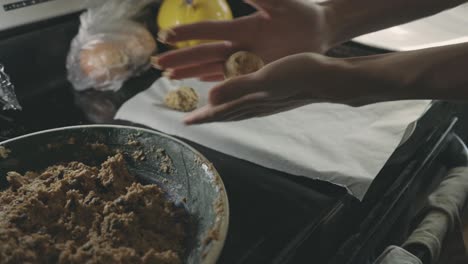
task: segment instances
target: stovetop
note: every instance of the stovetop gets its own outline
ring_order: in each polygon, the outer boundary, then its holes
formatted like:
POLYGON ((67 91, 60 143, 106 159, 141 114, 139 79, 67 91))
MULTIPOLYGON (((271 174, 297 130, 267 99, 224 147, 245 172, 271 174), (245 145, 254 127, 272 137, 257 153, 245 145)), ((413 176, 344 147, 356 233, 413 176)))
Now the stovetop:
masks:
MULTIPOLYGON (((264 168, 246 161, 234 158, 185 140, 203 154, 212 162, 224 181, 229 198, 231 215, 228 237, 219 263, 286 263, 291 260, 298 264, 300 255, 317 259, 328 259, 332 246, 336 246, 339 241, 326 243, 328 238, 324 237, 321 242, 326 245, 328 250, 320 250, 320 246, 315 246, 318 250, 307 250, 318 240, 309 238, 318 231, 314 228, 333 216, 336 207, 356 202, 343 188, 324 182, 307 179, 264 168)), ((126 87, 118 93, 103 93, 93 92, 77 93, 67 85, 38 94, 32 97, 20 99, 24 110, 20 112, 12 111, 0 112, 0 141, 36 131, 59 127, 84 124, 101 123, 111 124, 116 122, 112 118, 119 105, 138 91, 133 84, 150 82, 156 77, 156 73, 152 72, 133 81, 130 89, 126 87)), ((332 240, 340 240, 338 236, 332 240)))
MULTIPOLYGON (((302 257, 307 264, 309 257, 325 262, 344 239, 346 230, 324 230, 316 227, 332 219, 334 214, 343 212, 335 209, 356 202, 343 188, 327 183, 298 177, 267 169, 249 162, 231 157, 191 142, 185 141, 207 157, 214 165, 223 179, 229 196, 231 216, 229 234, 219 263, 300 263, 302 257), (330 231, 338 233, 330 237, 330 231)), ((14 31, 0 37, 0 61, 4 63, 13 83, 17 86, 17 93, 24 110, 20 112, 0 112, 0 141, 40 130, 82 124, 112 124, 114 115, 122 103, 147 87, 161 74, 157 71, 151 70, 142 76, 132 79, 118 93, 89 91, 80 93, 75 92, 68 82, 64 81, 65 73, 64 63, 69 41, 76 34, 77 22, 76 17, 72 16, 57 19, 42 27, 29 29, 21 29, 17 36, 14 31)))
MULTIPOLYGON (((249 162, 231 157, 188 141, 184 140, 208 158, 221 175, 226 187, 230 203, 231 218, 228 236, 219 263, 310 263, 311 259, 318 263, 326 263, 350 234, 351 219, 355 218, 353 208, 357 207, 357 200, 348 194, 345 189, 329 183, 291 175, 259 166, 249 162)), ((13 71, 12 79, 18 86, 19 100, 23 107, 21 112, 0 112, 0 141, 33 132, 52 128, 84 124, 109 124, 118 123, 112 119, 120 105, 132 96, 148 87, 161 73, 152 70, 143 75, 130 81, 118 93, 89 91, 80 93, 75 92, 67 82, 56 81, 54 74, 44 75, 31 71, 31 79, 37 78, 44 86, 36 85, 33 90, 28 90, 29 80, 22 78, 20 72, 13 71)), ((363 50, 367 54, 376 52, 351 43, 340 47, 331 52, 334 56, 345 56, 351 53, 357 54, 363 50)), ((9 52, 3 58, 7 65, 19 64, 9 52)), ((48 66, 55 71, 64 71, 60 67, 60 63, 56 61, 48 66)), ((9 50, 16 45, 10 44, 9 50)))
MULTIPOLYGON (((360 226, 365 230, 372 230, 374 222, 356 223, 357 216, 356 208, 362 208, 362 204, 348 194, 343 188, 324 182, 296 176, 264 168, 246 161, 237 159, 209 149, 192 142, 184 140, 203 154, 212 162, 224 181, 230 203, 230 223, 228 235, 219 263, 321 263, 327 263, 337 252, 342 244, 351 236, 355 226, 360 226)), ((145 75, 132 81, 118 93, 105 93, 93 92, 77 93, 68 85, 61 86, 33 96, 20 98, 24 110, 20 112, 0 112, 0 141, 40 130, 73 125, 97 123, 116 123, 112 118, 120 104, 157 78, 158 73, 150 72, 145 75)), ((447 110, 447 104, 441 104, 425 117, 427 125, 422 126, 416 138, 429 138, 422 143, 429 148, 434 145, 429 141, 439 141, 431 132, 437 130, 433 123, 440 124, 451 120, 444 120, 444 115, 435 114, 447 110)), ((387 163, 387 167, 400 168, 399 162, 412 160, 409 145, 407 150, 399 150, 405 154, 394 160, 397 164, 387 163)), ((418 189, 412 193, 421 192, 420 186, 427 185, 427 180, 435 177, 422 175, 415 185, 418 189)), ((393 184, 393 177, 381 178, 379 184, 389 186, 393 184)), ((393 225, 383 222, 379 226, 379 230, 391 229, 393 225)), ((347 254, 354 251, 352 242, 349 248, 344 247, 341 251, 347 254)), ((441 168, 439 164, 425 169, 431 171, 441 168)), ((390 177, 393 171, 389 169, 384 174, 390 177)), ((381 208, 385 212, 388 207, 382 203, 381 208)), ((402 219, 397 214, 394 219, 402 219)), ((373 190, 386 190, 378 187, 373 190)), ((439 129, 446 130, 444 125, 439 129)))

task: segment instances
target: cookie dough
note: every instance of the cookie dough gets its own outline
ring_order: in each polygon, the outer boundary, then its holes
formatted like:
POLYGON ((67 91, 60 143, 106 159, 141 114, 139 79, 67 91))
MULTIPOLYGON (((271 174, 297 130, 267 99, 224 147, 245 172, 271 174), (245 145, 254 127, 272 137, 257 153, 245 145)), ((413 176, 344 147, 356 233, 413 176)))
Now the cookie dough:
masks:
POLYGON ((248 74, 252 73, 260 69, 264 66, 263 60, 258 56, 252 53, 244 51, 240 51, 231 55, 228 59, 225 64, 225 78, 231 78, 248 74))
POLYGON ((0 263, 160 263, 165 264, 182 263, 182 259, 186 237, 187 215, 185 211, 166 199, 164 191, 155 185, 143 185, 136 182, 136 178, 128 172, 122 153, 109 158, 99 167, 91 167, 79 162, 73 162, 62 165, 51 166, 41 173, 29 172, 23 175, 15 172, 8 173, 7 178, 10 184, 10 188, 0 193, 0 263))
POLYGON ((193 88, 189 87, 182 87, 176 90, 171 91, 167 94, 165 98, 165 102, 166 106, 172 109, 184 112, 188 112, 193 110, 197 108, 199 97, 193 88))

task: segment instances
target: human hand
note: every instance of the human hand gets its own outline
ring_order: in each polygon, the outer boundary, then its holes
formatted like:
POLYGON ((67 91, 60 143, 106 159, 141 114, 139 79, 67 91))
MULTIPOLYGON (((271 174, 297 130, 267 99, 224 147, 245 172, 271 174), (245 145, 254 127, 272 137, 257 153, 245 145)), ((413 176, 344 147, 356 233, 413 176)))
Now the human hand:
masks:
POLYGON ((288 55, 306 52, 325 52, 330 46, 331 33, 327 24, 327 8, 311 0, 244 0, 259 11, 251 15, 230 21, 211 21, 179 26, 167 31, 160 32, 160 41, 172 43, 194 39, 219 40, 223 41, 203 44, 193 47, 168 52, 152 59, 154 67, 161 69, 166 69, 165 75, 170 78, 178 79, 196 77, 206 81, 223 80, 224 63, 229 56, 239 50, 249 51, 261 57, 266 64, 288 55))
POLYGON ((183 122, 190 125, 210 122, 227 121, 236 121, 256 117, 261 117, 289 110, 316 102, 333 102, 354 105, 360 105, 373 101, 372 93, 367 91, 365 87, 372 87, 368 81, 367 76, 355 73, 353 64, 343 59, 335 59, 312 53, 304 53, 289 56, 271 63, 255 73, 227 80, 212 89, 209 94, 209 104, 195 111, 187 116, 183 122), (361 82, 366 85, 359 86, 361 82))

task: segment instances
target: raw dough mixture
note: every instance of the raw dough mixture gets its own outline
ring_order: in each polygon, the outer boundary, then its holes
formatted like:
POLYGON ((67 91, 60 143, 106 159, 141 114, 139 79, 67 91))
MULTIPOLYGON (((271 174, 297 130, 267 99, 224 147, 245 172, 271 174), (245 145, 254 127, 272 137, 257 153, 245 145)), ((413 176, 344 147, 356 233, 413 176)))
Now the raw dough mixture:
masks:
POLYGON ((263 68, 264 64, 263 60, 255 54, 248 52, 244 51, 240 51, 231 55, 225 63, 225 77, 229 79, 230 78, 236 77, 252 73, 257 71, 262 68, 263 68))
POLYGON ((169 108, 180 111, 187 112, 191 111, 197 108, 199 97, 193 88, 187 87, 182 87, 177 90, 169 92, 165 98, 165 103, 169 108))
POLYGON ((78 162, 52 166, 41 173, 28 172, 24 176, 14 172, 8 173, 7 178, 10 184, 10 188, 0 193, 0 263, 158 263, 165 264, 182 262, 186 237, 187 216, 185 211, 166 199, 164 192, 156 185, 142 185, 136 182, 136 178, 129 173, 122 155, 118 153, 103 163, 100 167, 91 167, 78 162))

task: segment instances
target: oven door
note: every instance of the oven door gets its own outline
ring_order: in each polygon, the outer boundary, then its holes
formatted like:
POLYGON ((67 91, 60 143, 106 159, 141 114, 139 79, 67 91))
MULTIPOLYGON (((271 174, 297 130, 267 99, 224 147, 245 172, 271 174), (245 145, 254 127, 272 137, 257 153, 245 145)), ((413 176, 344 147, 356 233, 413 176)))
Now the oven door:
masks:
MULTIPOLYGON (((467 165, 466 151, 463 142, 456 134, 457 125, 467 125, 457 119, 457 108, 449 102, 436 101, 432 106, 418 122, 410 138, 396 150, 372 184, 362 203, 355 209, 359 211, 355 216, 354 221, 355 225, 353 234, 342 246, 330 263, 351 264, 374 263, 375 259, 390 245, 403 245, 411 233, 424 217, 429 195, 436 190, 451 168, 467 165)), ((416 252, 423 259, 427 258, 427 252, 423 250, 416 252)))

